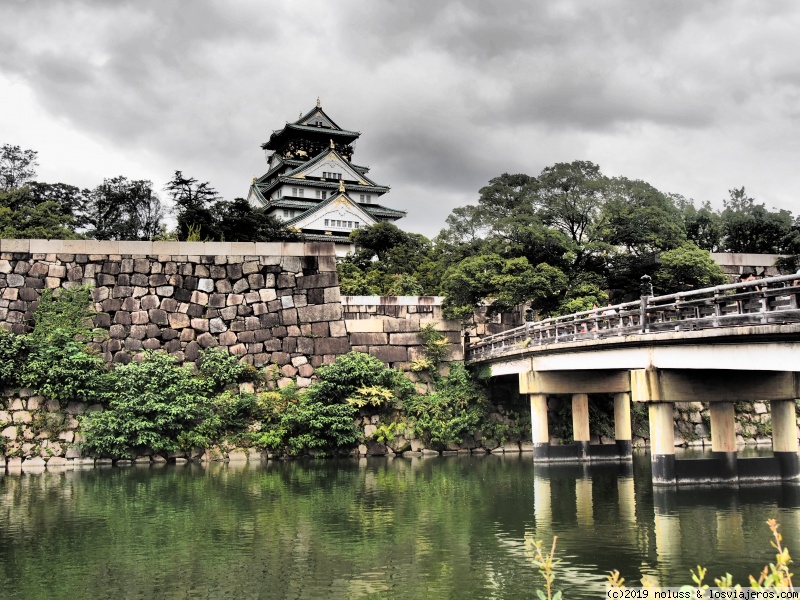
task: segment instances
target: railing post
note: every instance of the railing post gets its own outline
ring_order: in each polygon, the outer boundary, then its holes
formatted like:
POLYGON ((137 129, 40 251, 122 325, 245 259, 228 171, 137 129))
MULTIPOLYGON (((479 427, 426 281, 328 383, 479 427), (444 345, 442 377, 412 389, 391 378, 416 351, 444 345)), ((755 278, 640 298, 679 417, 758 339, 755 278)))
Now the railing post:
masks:
POLYGON ((640 298, 640 323, 641 333, 646 333, 648 330, 648 323, 647 310, 648 300, 653 294, 653 288, 651 282, 651 277, 646 274, 641 277, 640 298))

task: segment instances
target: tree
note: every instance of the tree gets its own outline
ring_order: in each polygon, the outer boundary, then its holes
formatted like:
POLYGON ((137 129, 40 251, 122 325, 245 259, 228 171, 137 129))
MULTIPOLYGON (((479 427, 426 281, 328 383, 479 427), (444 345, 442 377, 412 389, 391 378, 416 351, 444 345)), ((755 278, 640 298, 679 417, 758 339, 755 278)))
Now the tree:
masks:
POLYGON ((107 179, 90 193, 82 219, 88 229, 87 235, 99 240, 150 240, 158 234, 161 228, 164 211, 159 198, 152 188, 152 182, 145 180, 129 180, 122 175, 107 179))
POLYGON ((33 150, 23 150, 18 146, 13 146, 9 144, 4 144, 0 150, 0 190, 7 192, 15 188, 18 188, 34 178, 36 173, 36 167, 38 166, 37 157, 38 153, 33 150))
POLYGON ((251 241, 257 241, 262 242, 298 239, 298 235, 288 230, 279 219, 266 214, 263 208, 254 208, 244 198, 237 198, 232 201, 217 201, 212 206, 213 226, 209 229, 218 233, 217 240, 246 242, 251 241))
POLYGON ((793 221, 791 213, 784 210, 773 212, 767 210, 763 204, 756 204, 755 200, 747 195, 745 187, 729 189, 729 198, 724 201, 725 208, 721 215, 724 238, 723 244, 726 251, 745 253, 783 253, 792 237, 793 221))
POLYGON ((63 184, 51 184, 32 182, 24 186, 7 191, 0 191, 0 238, 69 239, 80 237, 76 230, 81 226, 80 211, 86 198, 86 191, 82 191, 75 187, 63 184))
POLYGON ((466 258, 458 264, 448 269, 443 279, 442 288, 447 295, 443 307, 448 318, 466 318, 472 315, 475 308, 490 299, 489 314, 508 310, 519 304, 530 302, 535 309, 547 311, 555 304, 555 300, 567 285, 567 277, 561 270, 545 263, 541 263, 534 267, 523 257, 506 259, 496 254, 486 254, 466 258))
POLYGON ((663 253, 659 256, 660 264, 654 278, 655 288, 662 293, 673 293, 725 284, 727 279, 719 265, 713 261, 708 251, 699 248, 690 242, 679 247, 663 253))
POLYGON ((539 213, 544 223, 563 232, 579 245, 586 241, 586 235, 597 219, 605 199, 608 180, 600 171, 598 166, 588 161, 574 161, 570 163, 559 163, 543 169, 536 182, 535 202, 539 207, 539 213))
POLYGON ((678 209, 682 212, 687 239, 702 249, 714 252, 720 251, 722 245, 723 227, 720 215, 712 209, 709 202, 704 202, 699 209, 689 200, 680 195, 672 194, 670 196, 678 209))
POLYGON ((211 203, 219 199, 218 192, 207 182, 199 183, 197 179, 183 176, 182 171, 176 170, 173 177, 164 188, 175 204, 174 212, 177 218, 180 239, 186 240, 192 230, 200 240, 220 238, 220 233, 217 229, 215 219, 210 207, 211 203))

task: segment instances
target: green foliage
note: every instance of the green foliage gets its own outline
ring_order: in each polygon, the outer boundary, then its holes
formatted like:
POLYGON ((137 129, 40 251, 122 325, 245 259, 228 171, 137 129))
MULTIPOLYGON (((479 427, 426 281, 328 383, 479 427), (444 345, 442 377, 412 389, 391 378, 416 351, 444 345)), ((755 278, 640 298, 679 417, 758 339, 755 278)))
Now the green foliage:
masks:
POLYGON ((104 403, 112 389, 112 378, 108 367, 99 354, 90 352, 82 341, 74 339, 68 329, 55 329, 42 340, 32 339, 34 346, 20 378, 22 384, 33 389, 38 394, 57 400, 62 404, 72 401, 81 401, 89 403, 104 403))
POLYGON ((354 420, 359 410, 347 403, 329 404, 314 400, 311 393, 299 393, 295 386, 289 385, 280 392, 266 397, 269 416, 262 431, 253 436, 254 444, 258 447, 284 453, 291 456, 308 454, 327 455, 353 447, 358 443, 360 435, 354 420))
POLYGON ((416 395, 408 398, 404 404, 409 420, 409 424, 426 443, 441 446, 460 443, 466 435, 474 432, 482 421, 486 413, 486 397, 484 391, 473 381, 468 372, 462 365, 453 363, 448 375, 438 381, 434 392, 428 395, 416 395))
POLYGON ((326 404, 344 403, 347 399, 355 396, 360 388, 383 388, 391 391, 393 399, 400 400, 413 392, 414 386, 402 373, 396 370, 386 368, 383 362, 372 356, 358 352, 351 352, 338 357, 333 364, 321 367, 317 371, 318 381, 313 384, 308 392, 314 400, 326 404))
POLYGON ((251 366, 239 362, 236 357, 218 348, 210 348, 203 353, 198 361, 198 373, 207 385, 210 391, 219 391, 235 383, 246 381, 255 381, 258 377, 258 371, 251 366))
POLYGON ((101 413, 90 413, 83 417, 82 424, 86 449, 99 455, 118 457, 129 457, 138 449, 147 448, 161 454, 193 447, 205 447, 225 434, 243 430, 255 416, 259 416, 259 405, 255 395, 227 392, 217 395, 223 388, 248 378, 250 372, 233 357, 215 350, 204 353, 200 362, 199 376, 190 368, 176 365, 173 358, 161 352, 146 352, 142 361, 119 366, 106 378, 110 381, 108 409, 101 413))
POLYGON ((525 257, 506 259, 496 254, 488 254, 468 257, 449 269, 445 274, 442 287, 447 295, 443 308, 446 318, 462 318, 466 315, 471 315, 475 307, 480 305, 488 298, 494 298, 489 307, 489 314, 509 310, 515 306, 524 302, 530 302, 534 308, 547 310, 552 308, 548 300, 557 297, 567 286, 568 281, 566 276, 561 270, 546 263, 541 263, 533 267, 525 257))
POLYGON ((687 243, 675 249, 662 253, 659 258, 661 264, 654 277, 655 286, 660 292, 671 293, 720 285, 726 283, 726 277, 717 263, 713 260, 708 252, 699 248, 693 244, 687 243))
POLYGON ((46 343, 51 336, 64 334, 69 337, 84 341, 89 340, 96 332, 91 327, 91 316, 95 313, 89 308, 91 301, 91 289, 87 285, 70 288, 62 288, 55 292, 49 289, 43 290, 36 310, 34 314, 34 326, 31 336, 32 341, 37 344, 46 343))
POLYGON ((447 338, 435 328, 433 324, 426 324, 420 328, 419 335, 423 343, 423 351, 425 355, 425 359, 435 368, 439 365, 446 355, 448 342, 447 338))
POLYGON ((21 384, 21 375, 30 350, 30 342, 27 336, 17 335, 0 328, 0 388, 17 387, 21 384))

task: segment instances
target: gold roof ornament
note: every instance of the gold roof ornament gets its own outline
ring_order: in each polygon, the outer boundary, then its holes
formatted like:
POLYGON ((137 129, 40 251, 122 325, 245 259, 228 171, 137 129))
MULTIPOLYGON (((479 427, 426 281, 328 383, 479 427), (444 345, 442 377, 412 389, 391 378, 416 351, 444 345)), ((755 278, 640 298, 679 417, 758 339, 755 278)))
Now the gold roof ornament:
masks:
POLYGON ((255 184, 258 178, 257 176, 254 176, 251 183, 254 184, 255 184))
POLYGON ((317 97, 316 106, 317 108, 321 108, 321 104, 319 96, 317 97))
POLYGON ((330 147, 331 149, 335 149, 335 145, 333 140, 331 137, 330 142, 330 147))
POLYGON ((340 179, 339 182, 339 191, 340 193, 344 193, 345 191, 344 181, 340 179))

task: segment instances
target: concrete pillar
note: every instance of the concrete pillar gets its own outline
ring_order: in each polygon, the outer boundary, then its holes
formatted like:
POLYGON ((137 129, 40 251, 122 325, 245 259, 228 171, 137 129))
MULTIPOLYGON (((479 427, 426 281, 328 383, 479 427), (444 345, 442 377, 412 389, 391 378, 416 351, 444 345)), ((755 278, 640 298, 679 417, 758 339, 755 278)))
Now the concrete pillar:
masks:
POLYGON ((654 484, 669 485, 676 485, 674 437, 673 403, 650 403, 649 408, 649 423, 651 450, 652 476, 654 484))
POLYGON ((615 438, 619 456, 626 457, 632 456, 632 435, 631 418, 630 393, 616 393, 614 396, 614 410, 615 438))
POLYGON ((590 435, 589 428, 589 401, 588 394, 582 393, 572 394, 572 404, 573 436, 574 440, 582 446, 582 453, 585 458, 589 456, 590 435))
POLYGON ((734 407, 732 402, 710 402, 709 407, 711 427, 712 452, 719 464, 718 474, 721 479, 737 479, 737 463, 735 425, 734 407))
POLYGON ((547 397, 543 394, 530 394, 531 418, 532 441, 533 445, 534 459, 547 459, 549 452, 549 439, 547 397))
POLYGON ((798 454, 798 442, 796 430, 795 409, 795 400, 774 401, 774 400, 769 403, 772 423, 773 447, 773 452, 780 465, 782 480, 800 479, 800 458, 798 454))

